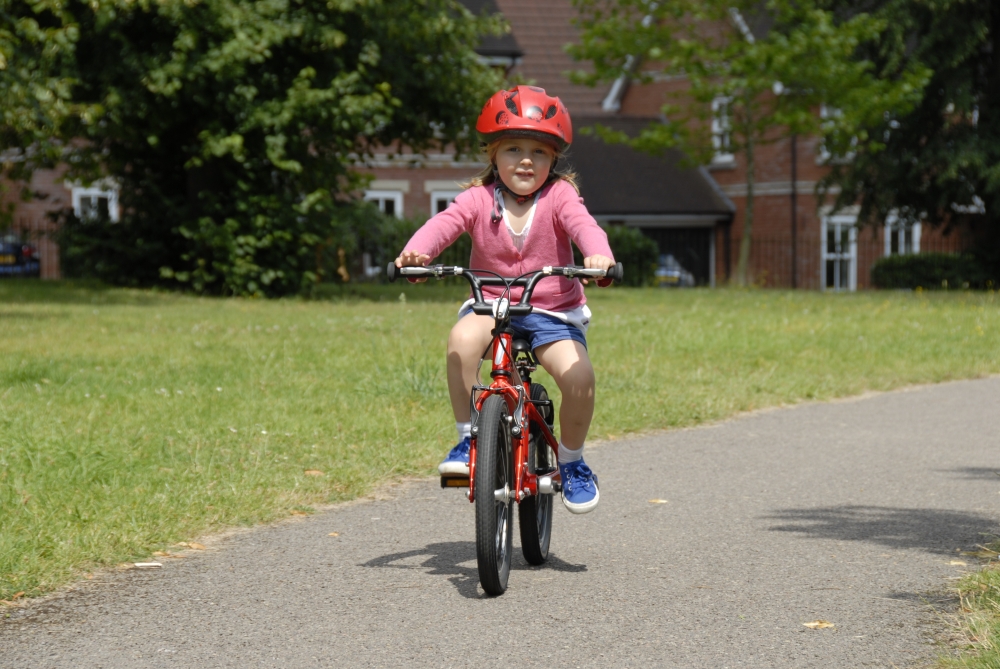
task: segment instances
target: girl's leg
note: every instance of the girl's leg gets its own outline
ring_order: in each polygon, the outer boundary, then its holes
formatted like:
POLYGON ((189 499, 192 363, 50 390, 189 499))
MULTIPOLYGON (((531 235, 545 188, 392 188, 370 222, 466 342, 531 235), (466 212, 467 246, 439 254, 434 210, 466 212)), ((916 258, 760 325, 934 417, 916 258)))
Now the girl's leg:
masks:
POLYGON ((453 328, 448 339, 447 356, 447 369, 449 392, 456 422, 468 422, 471 418, 470 406, 471 388, 475 382, 477 369, 483 353, 492 340, 491 332, 494 324, 494 317, 469 314, 460 319, 453 328))
POLYGON ((539 346, 534 352, 539 362, 554 379, 562 394, 562 400, 559 413, 561 442, 569 449, 576 450, 583 446, 592 418, 594 409, 595 383, 594 371, 585 347, 577 341, 566 339, 539 346))
POLYGON ((583 448, 594 410, 595 379, 594 372, 585 347, 577 341, 568 339, 541 346, 535 349, 536 356, 545 369, 551 374, 562 392, 562 400, 560 410, 560 429, 561 437, 558 458, 562 484, 562 497, 564 505, 573 513, 587 513, 597 506, 600 498, 597 477, 583 460, 583 448))

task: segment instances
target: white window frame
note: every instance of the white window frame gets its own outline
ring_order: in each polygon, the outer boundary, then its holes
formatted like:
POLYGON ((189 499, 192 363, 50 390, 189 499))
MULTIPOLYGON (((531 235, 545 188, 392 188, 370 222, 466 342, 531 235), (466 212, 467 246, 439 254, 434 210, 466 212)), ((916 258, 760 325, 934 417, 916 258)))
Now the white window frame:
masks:
POLYGON ((75 215, 82 220, 84 214, 81 201, 85 198, 105 198, 108 202, 108 207, 109 219, 113 222, 119 222, 120 216, 118 200, 118 189, 104 185, 95 185, 87 187, 83 187, 69 184, 72 195, 72 205, 75 215))
POLYGON ((463 190, 435 190, 430 192, 431 216, 435 215, 444 210, 437 210, 437 202, 442 199, 449 201, 446 209, 463 190))
POLYGON ((884 227, 884 256, 916 254, 920 252, 921 228, 921 222, 916 222, 908 225, 899 221, 898 216, 894 213, 890 213, 886 219, 884 227), (908 251, 902 248, 893 253, 891 247, 891 237, 893 232, 901 233, 908 230, 911 237, 911 249, 908 251))
POLYGON ((712 160, 712 166, 731 166, 735 164, 735 157, 731 150, 731 125, 728 111, 728 107, 733 98, 726 96, 719 96, 712 100, 711 106, 712 116, 711 124, 712 142, 714 153, 712 160))
POLYGON ((391 201, 394 203, 394 211, 393 215, 399 218, 403 218, 403 192, 398 190, 366 190, 364 197, 365 201, 372 202, 385 214, 385 209, 384 202, 391 201))
POLYGON ((846 291, 853 292, 857 290, 857 216, 848 214, 822 216, 821 242, 820 285, 822 290, 836 292, 846 291), (828 229, 831 224, 839 227, 848 226, 848 248, 829 252, 827 246, 827 239, 828 229), (841 266, 837 261, 849 260, 846 288, 841 288, 838 280, 841 266), (830 260, 835 262, 834 269, 835 278, 833 287, 827 287, 827 264, 830 260))

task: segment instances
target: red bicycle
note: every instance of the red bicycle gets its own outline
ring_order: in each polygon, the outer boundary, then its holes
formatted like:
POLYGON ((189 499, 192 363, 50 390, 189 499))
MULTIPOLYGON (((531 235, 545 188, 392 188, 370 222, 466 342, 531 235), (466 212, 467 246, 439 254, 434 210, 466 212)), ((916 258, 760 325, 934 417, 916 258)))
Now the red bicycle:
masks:
POLYGON ((515 339, 510 324, 513 317, 532 313, 531 297, 536 284, 545 277, 560 276, 572 278, 612 278, 617 284, 624 276, 621 262, 607 271, 580 267, 548 267, 513 278, 503 277, 490 271, 440 265, 398 268, 391 262, 386 271, 391 282, 402 276, 411 278, 461 276, 469 282, 473 293, 472 313, 495 316, 493 339, 486 351, 492 354, 491 384, 484 385, 478 375, 472 390, 471 409, 472 420, 469 476, 442 475, 441 487, 469 487, 468 498, 475 506, 477 562, 481 585, 488 595, 497 596, 506 592, 510 570, 513 533, 513 501, 517 502, 522 553, 529 564, 539 565, 547 561, 552 528, 553 496, 562 490, 556 455, 559 443, 553 433, 554 407, 543 385, 531 382, 530 374, 538 367, 527 340, 515 339), (491 303, 485 301, 482 292, 483 285, 504 286, 501 297, 491 303), (510 304, 510 289, 516 286, 524 288, 518 304, 510 304))

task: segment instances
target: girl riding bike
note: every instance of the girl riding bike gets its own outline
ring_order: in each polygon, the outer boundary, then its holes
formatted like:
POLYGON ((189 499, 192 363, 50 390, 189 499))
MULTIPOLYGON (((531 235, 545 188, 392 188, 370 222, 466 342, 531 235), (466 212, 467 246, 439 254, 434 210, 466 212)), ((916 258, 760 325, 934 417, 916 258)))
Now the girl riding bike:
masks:
MULTIPOLYGON (((490 270, 501 276, 518 276, 542 266, 573 265, 572 241, 583 251, 585 268, 607 270, 615 264, 605 233, 585 208, 572 173, 558 170, 556 165, 573 140, 570 115, 559 99, 536 87, 519 86, 495 94, 485 104, 476 126, 490 163, 444 211, 431 218, 415 233, 395 262, 396 266, 425 266, 466 231, 473 238, 470 266, 490 270)), ((558 457, 564 505, 573 513, 587 513, 599 503, 598 478, 583 461, 583 448, 594 410, 595 376, 588 354, 585 335, 591 315, 582 286, 575 280, 559 276, 539 284, 534 293, 534 313, 513 318, 511 324, 519 337, 528 340, 536 358, 558 385, 564 398, 559 412, 560 434, 558 457)), ((441 474, 468 475, 471 425, 470 397, 483 351, 492 342, 493 317, 470 312, 469 301, 449 335, 447 365, 449 390, 459 441, 438 468, 441 474)), ((499 299, 503 288, 483 286, 484 299, 499 299)), ((519 299, 522 288, 513 288, 509 296, 511 303, 519 299)))

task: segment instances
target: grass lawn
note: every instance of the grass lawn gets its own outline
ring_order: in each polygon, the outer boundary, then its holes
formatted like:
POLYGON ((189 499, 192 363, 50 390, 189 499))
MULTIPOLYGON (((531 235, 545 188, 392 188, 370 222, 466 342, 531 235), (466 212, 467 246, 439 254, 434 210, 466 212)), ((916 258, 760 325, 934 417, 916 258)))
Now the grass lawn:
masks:
MULTIPOLYGON (((385 286, 337 292, 324 302, 208 299, 151 292, 7 281, 0 283, 0 598, 46 592, 96 567, 149 557, 153 551, 222 527, 258 523, 363 494, 381 480, 404 475, 429 475, 455 436, 444 375, 444 342, 464 292, 462 285, 385 286)), ((766 291, 621 289, 587 290, 596 316, 588 338, 598 377, 598 405, 591 438, 614 439, 635 432, 696 424, 760 407, 1000 372, 1000 305, 994 293, 866 293, 847 295, 766 291)))

